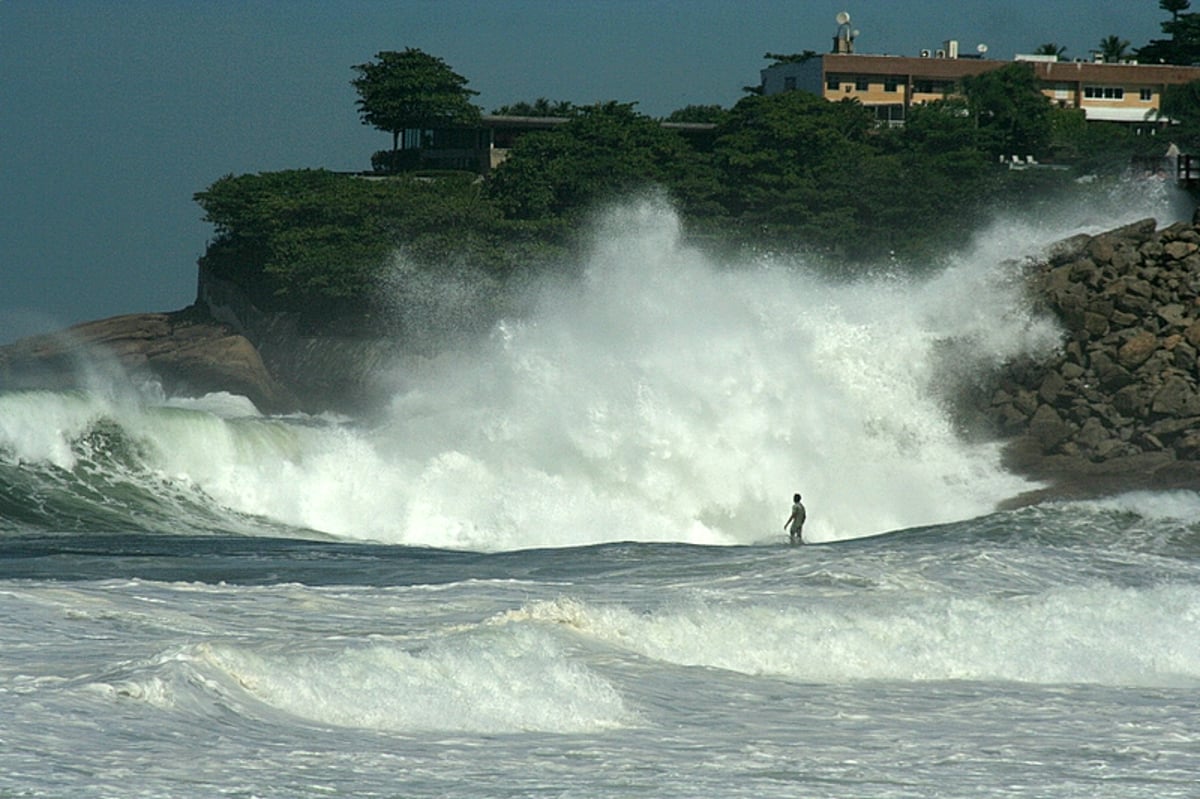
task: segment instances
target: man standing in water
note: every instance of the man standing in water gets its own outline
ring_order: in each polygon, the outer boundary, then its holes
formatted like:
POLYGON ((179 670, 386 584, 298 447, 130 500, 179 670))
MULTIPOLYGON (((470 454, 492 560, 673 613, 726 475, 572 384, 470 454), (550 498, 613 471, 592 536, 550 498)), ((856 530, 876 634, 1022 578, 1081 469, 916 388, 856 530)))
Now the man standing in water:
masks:
POLYGON ((803 543, 802 536, 802 529, 806 519, 806 510, 801 501, 801 495, 797 492, 793 497, 792 513, 784 524, 784 528, 789 530, 790 544, 796 544, 803 543))

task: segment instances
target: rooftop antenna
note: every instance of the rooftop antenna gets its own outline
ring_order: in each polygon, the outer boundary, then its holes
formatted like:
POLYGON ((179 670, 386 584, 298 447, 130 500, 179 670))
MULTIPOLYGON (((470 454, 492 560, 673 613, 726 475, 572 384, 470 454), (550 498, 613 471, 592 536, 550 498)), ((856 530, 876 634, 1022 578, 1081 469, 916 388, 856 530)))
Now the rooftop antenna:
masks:
POLYGON ((850 28, 850 14, 846 11, 842 11, 837 13, 835 18, 838 25, 837 33, 834 38, 834 53, 845 54, 853 53, 853 43, 859 32, 850 28))

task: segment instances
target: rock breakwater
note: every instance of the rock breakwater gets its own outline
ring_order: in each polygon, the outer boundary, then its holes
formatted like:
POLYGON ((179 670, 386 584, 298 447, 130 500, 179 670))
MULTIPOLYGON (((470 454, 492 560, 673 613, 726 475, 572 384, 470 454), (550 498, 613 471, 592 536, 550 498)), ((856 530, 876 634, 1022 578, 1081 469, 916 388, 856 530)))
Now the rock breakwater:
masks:
POLYGON ((1067 337, 1060 352, 1049 358, 1011 363, 998 378, 986 410, 999 434, 1010 439, 1007 456, 1011 467, 1054 484, 1028 500, 1046 495, 1087 496, 1123 489, 1200 488, 1200 226, 1182 222, 1158 230, 1155 220, 1149 219, 1093 237, 1081 235, 1057 244, 1031 271, 1032 298, 1060 318, 1067 337))

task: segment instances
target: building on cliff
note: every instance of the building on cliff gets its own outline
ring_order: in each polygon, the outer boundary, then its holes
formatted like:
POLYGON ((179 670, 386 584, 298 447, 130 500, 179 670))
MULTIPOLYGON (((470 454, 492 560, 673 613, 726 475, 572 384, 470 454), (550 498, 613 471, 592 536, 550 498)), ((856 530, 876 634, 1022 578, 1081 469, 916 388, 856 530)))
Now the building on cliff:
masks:
MULTIPOLYGON (((961 53, 958 40, 946 40, 938 50, 922 50, 917 57, 854 53, 854 41, 858 32, 850 30, 848 14, 837 17, 839 25, 832 52, 772 65, 761 71, 761 91, 768 95, 791 90, 807 90, 834 102, 850 97, 873 109, 881 124, 902 125, 911 106, 944 98, 954 92, 961 79, 998 69, 1012 62, 986 58, 987 47, 980 44, 972 54, 961 53)), ((1200 67, 1137 63, 1129 59, 1113 64, 1099 60, 1064 60, 1052 55, 1017 55, 1014 60, 1030 64, 1045 96, 1060 107, 1082 109, 1089 121, 1115 122, 1150 127, 1163 126, 1169 122, 1158 114, 1165 87, 1200 80, 1200 67)))
MULTIPOLYGON (((428 169, 448 169, 472 171, 485 175, 504 161, 515 142, 522 136, 532 132, 549 130, 569 122, 570 118, 549 116, 539 117, 484 114, 476 127, 464 129, 439 129, 424 131, 405 131, 405 138, 409 143, 407 152, 417 153, 420 167, 428 169)), ((663 128, 673 130, 694 141, 711 139, 715 124, 661 122, 663 128)))

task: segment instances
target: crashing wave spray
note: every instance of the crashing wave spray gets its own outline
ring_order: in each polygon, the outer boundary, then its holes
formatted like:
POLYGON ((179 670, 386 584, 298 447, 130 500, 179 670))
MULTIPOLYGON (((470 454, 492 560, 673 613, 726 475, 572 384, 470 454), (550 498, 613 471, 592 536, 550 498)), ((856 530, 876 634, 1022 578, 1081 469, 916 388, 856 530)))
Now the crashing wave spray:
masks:
MULTIPOLYGON (((921 277, 884 274, 851 282, 828 280, 813 266, 765 257, 732 264, 716 260, 685 243, 679 218, 666 203, 653 199, 616 208, 600 225, 581 273, 540 286, 527 314, 500 322, 482 342, 409 363, 397 375, 401 388, 375 428, 324 420, 263 418, 247 405, 122 400, 114 396, 61 398, 57 404, 30 397, 0 396, 0 459, 13 467, 44 461, 49 469, 79 470, 79 442, 127 441, 120 465, 89 449, 87 469, 120 469, 120 481, 150 492, 183 485, 190 499, 276 523, 355 539, 486 550, 575 545, 626 539, 724 544, 780 540, 792 492, 802 491, 810 512, 805 536, 817 542, 976 516, 1029 486, 1000 468, 997 448, 961 437, 940 387, 963 382, 1006 358, 1058 346, 1058 333, 1050 322, 1029 315, 1014 257, 1079 230, 1080 220, 999 225, 948 267, 921 277)), ((221 529, 242 523, 222 515, 221 529)))
POLYGON ((719 264, 684 243, 679 219, 667 205, 650 199, 612 212, 601 227, 582 280, 547 287, 530 318, 501 323, 481 350, 440 357, 395 400, 376 446, 404 474, 393 536, 405 541, 484 548, 575 544, 624 539, 733 543, 762 542, 783 522, 793 490, 804 492, 811 511, 807 535, 816 540, 860 535, 983 513, 1024 484, 999 468, 996 448, 963 443, 936 389, 951 364, 938 352, 950 338, 969 344, 971 368, 1058 343, 1054 326, 1027 314, 1010 266, 966 261, 926 281, 886 277, 847 284, 832 283, 805 269, 766 259, 746 264, 719 264))

